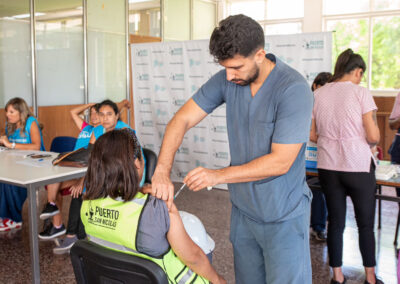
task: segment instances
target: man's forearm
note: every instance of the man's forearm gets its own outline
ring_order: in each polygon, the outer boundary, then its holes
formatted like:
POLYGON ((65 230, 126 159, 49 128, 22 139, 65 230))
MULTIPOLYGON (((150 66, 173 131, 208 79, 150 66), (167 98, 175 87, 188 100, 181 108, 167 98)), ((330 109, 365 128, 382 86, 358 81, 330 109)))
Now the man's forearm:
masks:
POLYGON ((248 182, 255 181, 263 179, 274 176, 279 176, 287 173, 295 160, 301 147, 301 145, 296 146, 295 144, 290 146, 290 149, 288 149, 289 154, 282 155, 282 152, 272 152, 269 154, 265 155, 253 160, 248 163, 242 165, 229 167, 218 170, 217 169, 219 178, 218 183, 231 183, 248 182))

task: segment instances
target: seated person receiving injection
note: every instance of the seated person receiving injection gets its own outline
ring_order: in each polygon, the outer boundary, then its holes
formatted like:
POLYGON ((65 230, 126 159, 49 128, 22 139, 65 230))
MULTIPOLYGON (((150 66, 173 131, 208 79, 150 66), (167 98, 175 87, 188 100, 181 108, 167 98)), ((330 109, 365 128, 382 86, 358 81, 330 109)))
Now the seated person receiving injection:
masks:
POLYGON ((81 211, 81 218, 90 241, 106 247, 111 247, 124 253, 136 255, 150 260, 159 265, 166 273, 171 283, 221 283, 226 283, 224 279, 214 270, 203 251, 192 240, 185 231, 181 218, 174 204, 169 212, 164 201, 155 198, 147 194, 143 194, 139 185, 143 174, 144 164, 139 143, 133 131, 128 129, 110 131, 99 137, 95 144, 89 162, 88 169, 85 179, 86 191, 81 211), (101 212, 108 212, 106 216, 101 212))

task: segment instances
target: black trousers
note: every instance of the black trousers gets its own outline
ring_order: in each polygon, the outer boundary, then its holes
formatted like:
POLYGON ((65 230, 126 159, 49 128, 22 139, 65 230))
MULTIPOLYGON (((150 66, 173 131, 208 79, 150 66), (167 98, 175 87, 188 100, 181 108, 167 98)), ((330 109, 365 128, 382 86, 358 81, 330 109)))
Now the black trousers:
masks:
POLYGON ((77 239, 82 239, 86 238, 86 235, 83 224, 80 217, 80 212, 82 204, 82 195, 81 195, 77 198, 72 198, 71 200, 69 212, 69 217, 68 222, 67 231, 66 233, 71 235, 75 235, 79 238, 77 239))
POLYGON ((355 216, 358 228, 359 238, 359 247, 365 267, 373 267, 376 265, 375 256, 375 243, 374 230, 375 208, 376 204, 375 197, 376 188, 375 169, 375 164, 371 161, 370 172, 346 172, 318 169, 321 187, 326 199, 328 211, 328 239, 327 239, 330 267, 342 267, 343 245, 343 234, 345 226, 346 214, 346 197, 350 196, 354 206, 355 216))

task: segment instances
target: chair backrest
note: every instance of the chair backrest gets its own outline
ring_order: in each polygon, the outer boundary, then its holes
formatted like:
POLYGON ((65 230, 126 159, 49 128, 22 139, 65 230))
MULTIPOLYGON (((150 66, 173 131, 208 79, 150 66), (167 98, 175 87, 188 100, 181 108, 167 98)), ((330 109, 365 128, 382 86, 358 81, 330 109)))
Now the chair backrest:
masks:
POLYGON ((59 153, 73 151, 76 143, 77 138, 73 137, 65 136, 58 136, 53 139, 51 144, 50 151, 59 153))
POLYGON ((159 265, 149 260, 135 256, 115 251, 108 249, 86 240, 78 240, 71 249, 70 254, 76 280, 78 284, 89 284, 93 283, 100 284, 148 283, 155 284, 168 284, 168 280, 166 275, 159 265))
POLYGON ((146 159, 146 170, 145 183, 151 183, 151 179, 154 173, 156 167, 157 161, 157 156, 152 150, 145 148, 143 148, 143 152, 146 159))

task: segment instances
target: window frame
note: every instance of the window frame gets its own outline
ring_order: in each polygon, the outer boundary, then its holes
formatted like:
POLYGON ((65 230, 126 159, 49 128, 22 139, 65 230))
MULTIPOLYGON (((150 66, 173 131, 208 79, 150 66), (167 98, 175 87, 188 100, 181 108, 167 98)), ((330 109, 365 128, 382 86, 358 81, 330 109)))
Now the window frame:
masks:
MULTIPOLYGON (((373 7, 374 0, 370 0, 370 12, 352 13, 346 14, 326 15, 322 14, 322 19, 323 25, 322 30, 327 32, 327 22, 334 20, 336 21, 341 20, 351 20, 368 19, 368 50, 367 67, 368 65, 367 74, 367 88, 371 91, 375 91, 383 93, 391 93, 400 91, 400 89, 373 89, 371 85, 372 81, 371 79, 372 75, 372 54, 373 32, 373 22, 374 18, 395 16, 396 17, 400 17, 400 9, 395 10, 375 11, 371 11, 373 7)), ((322 11, 323 14, 323 8, 322 11)))

